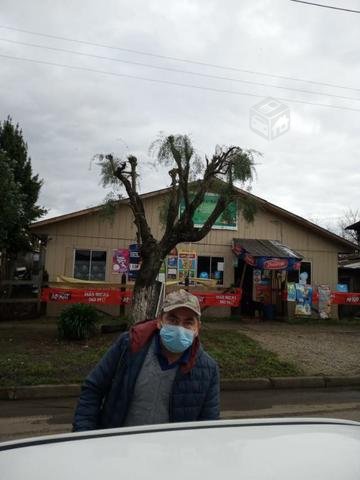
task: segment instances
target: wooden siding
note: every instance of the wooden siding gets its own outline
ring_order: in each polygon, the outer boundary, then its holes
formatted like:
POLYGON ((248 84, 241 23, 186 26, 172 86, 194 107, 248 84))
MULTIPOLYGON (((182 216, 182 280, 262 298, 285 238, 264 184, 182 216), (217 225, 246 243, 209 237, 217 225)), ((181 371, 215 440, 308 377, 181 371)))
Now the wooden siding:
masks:
MULTIPOLYGON (((247 238, 277 240, 302 254, 305 260, 312 262, 312 284, 324 283, 329 284, 331 288, 335 288, 337 281, 337 254, 340 248, 336 242, 321 236, 310 229, 284 218, 261 209, 257 212, 254 222, 249 224, 240 215, 237 230, 221 230, 213 229, 201 242, 184 245, 178 245, 178 249, 196 251, 198 255, 223 256, 225 261, 224 276, 224 285, 229 286, 234 280, 233 275, 235 258, 231 250, 232 238, 247 238)), ((69 276, 73 276, 74 249, 88 249, 105 250, 107 254, 106 281, 120 281, 119 275, 111 274, 112 249, 127 247, 131 243, 136 243, 136 232, 130 208, 126 205, 121 205, 112 221, 104 218, 97 212, 51 224, 34 228, 35 232, 48 234, 50 238, 47 248, 46 257, 46 268, 52 281, 56 280, 57 275, 62 274, 69 276)), ((146 198, 144 202, 147 217, 153 233, 156 238, 160 238, 163 228, 159 219, 159 213, 163 203, 163 195, 146 198)))

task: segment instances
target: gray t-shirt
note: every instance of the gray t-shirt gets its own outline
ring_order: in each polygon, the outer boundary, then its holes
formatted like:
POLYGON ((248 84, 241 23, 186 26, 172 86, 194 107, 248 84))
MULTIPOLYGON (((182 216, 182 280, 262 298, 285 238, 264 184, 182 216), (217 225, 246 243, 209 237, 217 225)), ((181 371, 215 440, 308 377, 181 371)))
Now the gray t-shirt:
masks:
POLYGON ((170 369, 162 370, 156 354, 155 337, 151 343, 135 385, 134 394, 123 426, 133 426, 169 423, 169 405, 171 390, 178 368, 178 366, 170 369))

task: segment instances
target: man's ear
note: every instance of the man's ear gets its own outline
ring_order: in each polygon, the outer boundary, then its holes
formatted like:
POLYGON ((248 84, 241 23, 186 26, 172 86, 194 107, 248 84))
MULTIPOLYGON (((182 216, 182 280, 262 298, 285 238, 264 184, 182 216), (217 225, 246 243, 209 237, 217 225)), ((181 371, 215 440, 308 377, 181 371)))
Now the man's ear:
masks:
POLYGON ((160 331, 162 325, 161 324, 162 316, 160 315, 156 318, 157 323, 157 327, 160 331))

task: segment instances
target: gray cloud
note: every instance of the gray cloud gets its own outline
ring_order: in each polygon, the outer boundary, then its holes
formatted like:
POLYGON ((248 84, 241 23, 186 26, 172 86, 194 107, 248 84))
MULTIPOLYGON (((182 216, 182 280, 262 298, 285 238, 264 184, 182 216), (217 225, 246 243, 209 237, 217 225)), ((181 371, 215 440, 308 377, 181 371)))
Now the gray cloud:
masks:
MULTIPOLYGON (((357 125, 360 113, 293 103, 295 99, 318 103, 326 103, 360 109, 360 101, 329 98, 316 93, 308 94, 159 70, 0 42, 0 53, 73 66, 219 89, 231 90, 260 96, 255 97, 195 89, 2 58, 0 78, 0 117, 10 114, 22 126, 32 159, 33 168, 45 181, 40 200, 50 211, 50 215, 65 213, 100 203, 107 193, 99 184, 99 171, 94 164, 89 170, 92 155, 101 152, 113 152, 119 155, 134 153, 140 158, 142 192, 162 188, 169 182, 166 171, 155 171, 148 166, 148 146, 160 130, 170 133, 190 133, 200 153, 212 153, 216 144, 236 144, 261 151, 263 155, 257 167, 258 177, 253 186, 253 193, 307 218, 315 217, 325 224, 340 215, 346 207, 359 208, 360 144, 357 125), (285 98, 292 115, 290 131, 269 143, 249 129, 249 109, 266 96, 285 98)), ((168 2, 164 0, 124 2, 110 1, 103 2, 35 1, 31 2, 2 0, 0 24, 45 33, 204 62, 358 88, 360 76, 357 47, 359 41, 358 16, 281 1, 195 1, 168 2)), ((360 92, 219 69, 30 35, 0 28, 0 37, 161 66, 319 92, 360 98, 360 92)))

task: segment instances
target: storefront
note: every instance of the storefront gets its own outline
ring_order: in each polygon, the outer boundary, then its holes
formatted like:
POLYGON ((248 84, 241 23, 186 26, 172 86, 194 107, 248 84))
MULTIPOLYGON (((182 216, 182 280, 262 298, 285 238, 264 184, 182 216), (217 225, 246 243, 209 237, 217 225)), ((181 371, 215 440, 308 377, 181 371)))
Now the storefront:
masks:
POLYGON ((269 319, 277 317, 282 317, 287 315, 287 293, 288 277, 289 273, 294 273, 299 274, 301 266, 302 255, 277 241, 248 239, 233 239, 232 250, 238 259, 238 261, 235 271, 235 285, 242 289, 242 299, 240 311, 242 315, 257 316, 262 316, 269 319))
MULTIPOLYGON (((182 285, 189 281, 190 288, 214 289, 218 293, 231 291, 233 287, 242 285, 243 291, 241 310, 244 315, 284 315, 292 309, 307 311, 307 302, 285 301, 286 288, 289 284, 298 285, 299 298, 308 295, 308 285, 328 285, 331 291, 335 291, 338 280, 338 253, 352 251, 352 244, 328 231, 296 215, 253 195, 259 209, 252 223, 246 222, 236 206, 232 206, 226 216, 221 216, 208 234, 201 241, 192 243, 180 243, 166 258, 159 274, 159 280, 182 285)), ((125 275, 127 284, 134 281, 141 262, 136 243, 136 231, 131 212, 125 200, 121 200, 113 220, 109 221, 101 215, 101 206, 37 222, 31 227, 34 233, 47 236, 45 267, 49 275, 50 283, 55 286, 60 276, 95 282, 105 282, 112 285, 121 284, 125 275)), ((141 195, 153 236, 160 240, 164 228, 159 219, 159 213, 168 193, 168 189, 141 195)), ((203 224, 216 199, 213 194, 209 194, 194 220, 197 226, 203 224)), ((230 315, 230 307, 206 310, 208 315, 225 316, 230 315)), ((56 315, 59 310, 49 304, 48 313, 56 315)), ((337 306, 333 306, 331 315, 337 317, 337 306)), ((109 308, 108 312, 116 314, 117 308, 109 308)), ((237 190, 240 195, 250 195, 242 190, 237 190)), ((291 297, 291 291, 286 294, 291 297)))

